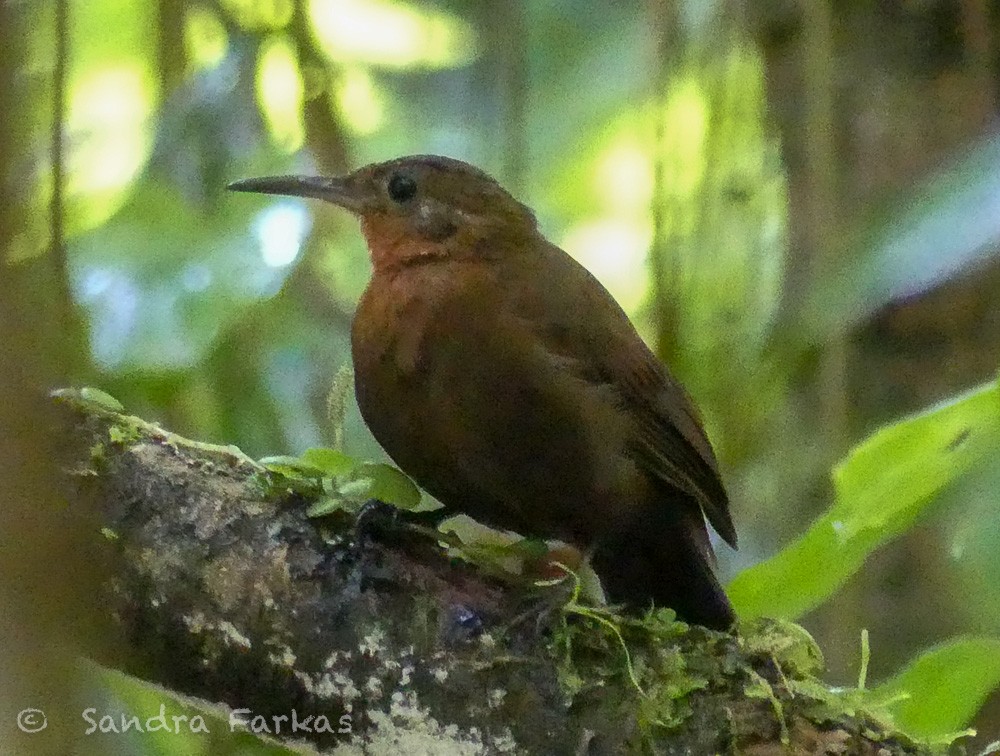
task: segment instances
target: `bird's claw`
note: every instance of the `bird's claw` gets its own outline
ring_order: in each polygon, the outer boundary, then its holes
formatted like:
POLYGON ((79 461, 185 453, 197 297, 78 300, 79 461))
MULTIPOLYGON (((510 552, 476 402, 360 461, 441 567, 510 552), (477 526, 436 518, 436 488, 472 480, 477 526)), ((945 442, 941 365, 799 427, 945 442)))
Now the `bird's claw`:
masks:
POLYGON ((565 607, 572 597, 573 589, 572 582, 567 580, 553 585, 547 585, 526 599, 527 607, 513 618, 507 625, 508 631, 513 631, 522 625, 533 619, 535 635, 540 637, 553 628, 561 616, 565 607))
POLYGON ((426 535, 426 528, 436 529, 437 525, 446 515, 440 510, 414 512, 406 510, 376 499, 369 499, 362 506, 357 515, 354 528, 355 542, 359 544, 376 541, 384 543, 401 543, 408 537, 426 535))
POLYGON ((376 499, 369 499, 363 504, 356 517, 354 528, 355 542, 359 544, 372 541, 383 540, 385 536, 400 528, 400 510, 396 507, 376 499))

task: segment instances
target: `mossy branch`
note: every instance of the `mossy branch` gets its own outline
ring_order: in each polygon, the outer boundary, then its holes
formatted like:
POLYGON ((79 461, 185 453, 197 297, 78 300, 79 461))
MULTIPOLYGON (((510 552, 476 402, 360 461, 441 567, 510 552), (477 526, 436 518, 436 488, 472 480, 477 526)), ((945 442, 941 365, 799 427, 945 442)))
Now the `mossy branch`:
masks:
POLYGON ((298 733, 319 747, 350 743, 372 752, 660 753, 832 753, 895 754, 927 752, 873 717, 843 708, 816 678, 822 658, 804 631, 770 622, 733 637, 675 623, 668 611, 626 620, 603 608, 582 610, 576 600, 542 633, 535 622, 519 621, 532 594, 453 557, 431 538, 407 537, 384 542, 356 538, 353 515, 339 510, 321 520, 309 519, 310 493, 273 485, 264 468, 237 449, 189 441, 122 412, 110 398, 93 392, 59 391, 79 457, 68 461, 75 505, 99 507, 105 527, 99 534, 114 565, 106 603, 127 641, 129 655, 114 664, 177 692, 264 715, 351 716, 350 732, 298 733))

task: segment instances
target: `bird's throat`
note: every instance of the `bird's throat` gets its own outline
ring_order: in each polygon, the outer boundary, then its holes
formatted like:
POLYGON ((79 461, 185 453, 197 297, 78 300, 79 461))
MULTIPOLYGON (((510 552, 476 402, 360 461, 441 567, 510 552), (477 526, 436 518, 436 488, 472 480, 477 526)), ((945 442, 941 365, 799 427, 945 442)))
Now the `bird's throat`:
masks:
POLYGON ((362 230, 368 246, 375 274, 385 274, 410 266, 447 258, 449 254, 446 244, 429 241, 413 234, 406 226, 404 222, 383 218, 374 219, 362 218, 362 230))

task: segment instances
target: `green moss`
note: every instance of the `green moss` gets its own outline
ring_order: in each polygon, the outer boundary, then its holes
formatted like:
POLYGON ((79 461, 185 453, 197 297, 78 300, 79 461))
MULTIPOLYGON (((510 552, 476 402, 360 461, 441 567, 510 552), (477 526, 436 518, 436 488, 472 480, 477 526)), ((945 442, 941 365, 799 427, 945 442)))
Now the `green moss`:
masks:
POLYGON ((771 684, 762 676, 750 668, 749 672, 750 680, 743 690, 746 697, 766 700, 770 702, 780 726, 780 737, 782 744, 787 745, 790 741, 787 723, 784 712, 784 707, 771 684))
POLYGON ((681 641, 691 631, 688 626, 677 621, 672 610, 654 610, 641 618, 628 617, 604 607, 588 606, 580 603, 581 581, 571 572, 575 585, 570 599, 563 607, 559 624, 552 636, 550 650, 556 656, 558 679, 567 700, 625 682, 626 688, 634 691, 634 698, 627 706, 636 710, 641 738, 650 738, 653 728, 673 729, 683 724, 691 714, 690 697, 693 692, 708 687, 713 677, 722 673, 721 664, 711 656, 713 649, 712 636, 719 635, 708 631, 693 631, 705 636, 704 657, 694 665, 688 663, 694 658, 681 641))
POLYGON ((90 448, 88 457, 90 462, 91 468, 96 471, 103 469, 106 459, 106 452, 104 444, 99 442, 92 445, 90 448))
MULTIPOLYGON (((886 708, 862 688, 830 688, 819 679, 825 668, 821 650, 806 630, 792 622, 763 619, 741 626, 736 634, 723 634, 677 622, 670 610, 654 611, 641 618, 620 615, 607 608, 582 606, 576 593, 565 606, 549 647, 557 663, 559 684, 568 701, 605 690, 626 688, 635 692, 633 698, 620 702, 623 711, 637 711, 638 736, 651 743, 658 729, 676 730, 687 723, 693 713, 692 700, 701 691, 711 690, 723 706, 747 698, 765 700, 780 727, 782 742, 789 743, 792 718, 805 718, 820 728, 841 725, 849 729, 860 720, 864 732, 876 742, 897 738, 913 741, 896 728, 886 708)), ((938 744, 922 744, 931 751, 942 750, 938 744)))
POLYGON ((108 436, 111 443, 118 446, 124 447, 136 443, 142 439, 143 435, 140 429, 136 424, 128 422, 129 418, 125 416, 120 416, 120 421, 113 423, 108 429, 108 436))
POLYGON ((809 633, 801 626, 786 620, 761 619, 740 625, 740 642, 743 649, 749 656, 765 656, 773 658, 780 668, 795 677, 809 677, 821 674, 825 668, 825 662, 821 649, 809 633))

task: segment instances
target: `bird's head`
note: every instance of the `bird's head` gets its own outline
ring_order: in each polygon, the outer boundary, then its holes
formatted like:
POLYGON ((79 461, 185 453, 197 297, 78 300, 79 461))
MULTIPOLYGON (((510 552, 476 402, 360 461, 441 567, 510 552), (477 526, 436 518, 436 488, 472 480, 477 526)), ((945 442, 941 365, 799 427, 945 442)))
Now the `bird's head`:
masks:
POLYGON ((229 190, 315 198, 324 200, 349 210, 360 218, 376 271, 419 261, 491 256, 519 246, 517 240, 535 233, 537 226, 531 210, 516 200, 486 173, 462 161, 439 156, 419 155, 368 165, 342 177, 281 176, 247 179, 230 183, 229 190))

